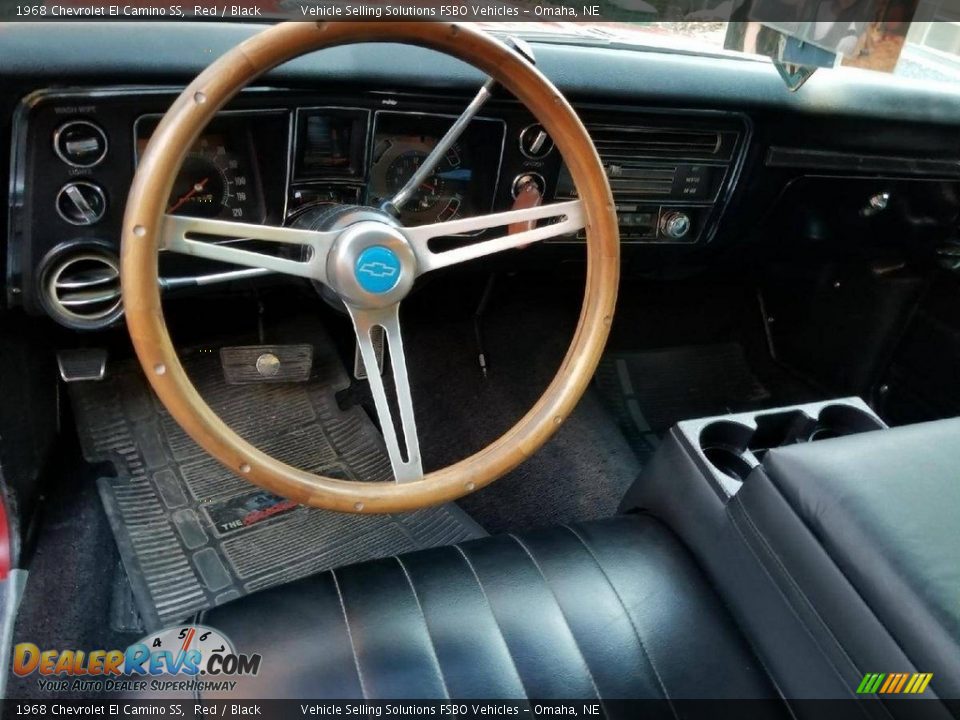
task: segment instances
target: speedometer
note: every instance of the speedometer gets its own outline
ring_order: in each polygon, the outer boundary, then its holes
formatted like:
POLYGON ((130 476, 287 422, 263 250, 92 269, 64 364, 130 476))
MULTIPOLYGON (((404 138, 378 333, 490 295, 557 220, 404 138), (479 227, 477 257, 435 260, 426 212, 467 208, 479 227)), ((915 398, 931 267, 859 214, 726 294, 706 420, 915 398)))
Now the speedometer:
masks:
MULTIPOLYGON (((174 183, 165 210, 169 214, 257 223, 265 220, 265 204, 259 175, 261 166, 258 161, 249 119, 246 115, 217 115, 208 128, 188 150, 174 183)), ((155 116, 142 116, 135 125, 137 159, 141 158, 160 119, 155 116)))
POLYGON ((258 203, 244 162, 238 155, 229 151, 221 138, 207 136, 202 138, 187 156, 176 179, 167 207, 167 213, 203 217, 258 221, 258 203))

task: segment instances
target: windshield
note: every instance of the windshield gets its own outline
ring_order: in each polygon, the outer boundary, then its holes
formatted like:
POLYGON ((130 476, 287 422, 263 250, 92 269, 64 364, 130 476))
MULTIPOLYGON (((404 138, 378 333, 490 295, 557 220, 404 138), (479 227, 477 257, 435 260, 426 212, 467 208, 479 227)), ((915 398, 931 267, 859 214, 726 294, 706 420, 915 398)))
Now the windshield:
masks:
MULTIPOLYGON (((407 19, 472 21, 492 33, 567 44, 652 48, 695 55, 775 59, 780 67, 874 70, 917 80, 960 83, 960 17, 955 0, 477 0, 457 3, 446 0, 245 0, 243 5, 221 6, 214 0, 199 0, 199 4, 166 6, 153 0, 120 6, 101 0, 43 0, 30 14, 41 19, 221 19, 251 21, 364 19, 369 21, 407 19)), ((0 19, 25 19, 24 6, 0 2, 0 19)))
MULTIPOLYGON (((797 29, 787 27, 790 23, 703 21, 647 22, 591 22, 555 21, 482 24, 492 32, 516 34, 529 39, 577 44, 649 47, 693 54, 759 58, 775 56, 778 48, 771 38, 777 35, 777 29, 797 29)), ((817 66, 845 70, 849 68, 890 73, 908 78, 955 83, 960 82, 960 22, 887 22, 845 23, 844 30, 849 26, 849 37, 833 41, 839 47, 835 54, 827 54, 825 63, 811 63, 817 66)), ((840 23, 808 23, 813 26, 807 39, 812 45, 827 39, 826 25, 836 26, 840 23)))

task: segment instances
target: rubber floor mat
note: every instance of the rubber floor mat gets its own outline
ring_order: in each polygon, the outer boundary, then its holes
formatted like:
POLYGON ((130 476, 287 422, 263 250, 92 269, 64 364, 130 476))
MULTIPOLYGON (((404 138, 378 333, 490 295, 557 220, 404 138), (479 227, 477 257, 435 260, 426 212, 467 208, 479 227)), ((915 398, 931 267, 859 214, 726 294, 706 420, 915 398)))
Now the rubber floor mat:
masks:
POLYGON ((749 368, 741 346, 736 342, 604 355, 595 377, 596 385, 616 415, 618 423, 643 461, 656 449, 659 435, 678 421, 758 407, 771 398, 770 394, 749 368))
MULTIPOLYGON (((412 550, 458 542, 487 534, 465 513, 453 504, 397 515, 351 515, 306 508, 262 490, 234 475, 205 453, 175 423, 150 390, 135 360, 110 365, 104 381, 69 384, 84 457, 91 462, 112 462, 117 477, 99 479, 99 488, 144 626, 150 631, 243 595, 335 567, 412 550)), ((328 476, 361 480, 387 480, 393 478, 381 435, 360 407, 340 410, 334 396, 350 383, 330 341, 315 343, 314 372, 309 383, 226 385, 217 353, 206 350, 183 352, 182 362, 203 397, 228 425, 257 447, 285 462, 328 476)))

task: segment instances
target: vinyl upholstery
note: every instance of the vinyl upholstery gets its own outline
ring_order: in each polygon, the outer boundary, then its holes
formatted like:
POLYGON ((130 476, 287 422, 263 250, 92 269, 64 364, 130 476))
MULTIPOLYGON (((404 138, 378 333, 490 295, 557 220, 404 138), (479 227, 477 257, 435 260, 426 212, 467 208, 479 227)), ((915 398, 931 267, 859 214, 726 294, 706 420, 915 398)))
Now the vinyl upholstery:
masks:
POLYGON ((242 652, 261 652, 266 657, 259 675, 239 683, 237 690, 251 697, 346 698, 538 698, 616 699, 621 698, 776 698, 775 690, 719 600, 684 547, 666 527, 648 516, 634 515, 515 536, 493 537, 342 568, 246 597, 209 611, 203 621, 225 632, 242 652))
MULTIPOLYGON (((780 565, 792 574, 833 634, 841 639, 845 654, 857 660, 861 638, 843 638, 843 632, 855 632, 875 640, 881 631, 866 629, 863 618, 839 617, 839 611, 848 611, 854 604, 838 602, 844 584, 865 604, 864 619, 879 623, 908 660, 897 667, 915 667, 918 672, 935 672, 935 690, 941 697, 960 698, 960 423, 960 418, 913 425, 773 450, 766 457, 755 487, 741 499, 749 516, 779 555, 780 565), (768 484, 814 539, 806 541, 798 531, 777 541, 789 519, 761 497, 768 484), (807 545, 822 549, 834 568, 813 570, 800 553, 807 545), (827 574, 836 571, 844 582, 828 582, 827 574), (818 592, 826 593, 818 603, 818 592)), ((887 667, 893 660, 893 653, 862 649, 860 667, 887 667)))

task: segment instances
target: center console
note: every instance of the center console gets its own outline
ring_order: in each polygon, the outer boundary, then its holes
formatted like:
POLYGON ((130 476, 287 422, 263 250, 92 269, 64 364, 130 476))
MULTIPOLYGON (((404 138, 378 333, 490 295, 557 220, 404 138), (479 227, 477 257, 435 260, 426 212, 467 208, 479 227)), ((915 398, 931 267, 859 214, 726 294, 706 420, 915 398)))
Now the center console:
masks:
MULTIPOLYGON (((960 551, 956 520, 959 515, 960 418, 890 429, 859 398, 844 399, 680 422, 672 428, 625 497, 621 511, 654 513, 674 529, 709 574, 787 698, 862 700, 865 717, 932 717, 950 717, 950 709, 939 703, 905 706, 898 701, 915 696, 926 700, 960 698, 960 551)), ((810 713, 811 706, 800 706, 797 714, 810 713)))
POLYGON ((887 427, 860 398, 845 398, 757 412, 741 413, 679 422, 674 431, 677 440, 703 472, 705 480, 721 498, 728 499, 736 495, 752 471, 759 466, 768 452, 772 449, 881 429, 887 427))

